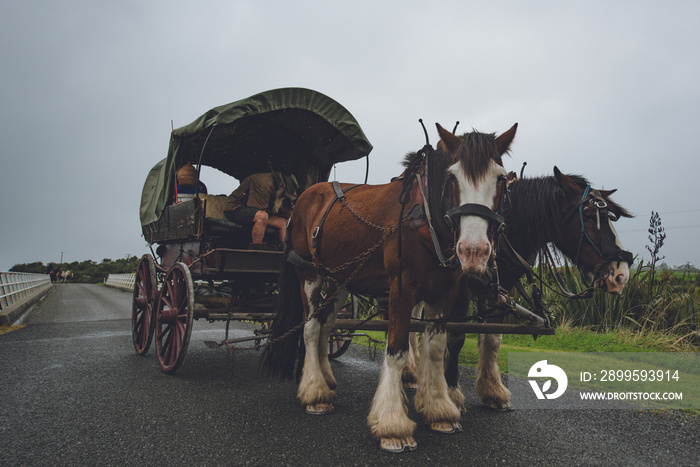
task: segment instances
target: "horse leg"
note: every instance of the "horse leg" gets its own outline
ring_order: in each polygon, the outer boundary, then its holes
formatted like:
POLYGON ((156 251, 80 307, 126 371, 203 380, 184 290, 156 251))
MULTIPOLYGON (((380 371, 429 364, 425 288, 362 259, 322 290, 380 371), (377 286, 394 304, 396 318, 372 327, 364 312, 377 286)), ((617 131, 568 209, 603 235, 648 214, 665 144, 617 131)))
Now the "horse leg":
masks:
MULTIPOLYGON (((448 387, 448 393, 451 399, 459 409, 462 414, 466 413, 465 398, 459 383, 459 356, 465 340, 465 333, 448 333, 447 344, 447 350, 445 358, 445 376, 448 387)), ((468 313, 472 296, 470 281, 464 278, 460 282, 460 289, 450 317, 457 319, 466 317, 468 313)))
MULTIPOLYGON (((402 371, 402 380, 405 391, 414 391, 417 389, 418 381, 418 368, 419 354, 418 333, 412 332, 409 335, 409 347, 406 364, 402 371)), ((413 318, 419 317, 422 310, 422 303, 420 307, 414 307, 413 318), (416 308, 418 314, 416 317, 416 308)))
MULTIPOLYGON (((333 374, 328 353, 328 344, 329 338, 334 328, 336 317, 342 307, 345 303, 349 294, 346 290, 339 290, 332 305, 332 312, 325 323, 321 328, 318 350, 319 354, 319 363, 323 375, 330 389, 334 389, 338 386, 336 380, 333 374)), ((335 287, 329 287, 328 294, 335 293, 335 287)))
POLYGON ((466 414, 465 397, 459 383, 459 355, 465 340, 465 333, 448 333, 447 344, 446 363, 445 376, 448 387, 448 393, 450 398, 460 410, 462 414, 466 414))
MULTIPOLYGON (((430 324, 422 336, 421 343, 422 347, 419 365, 419 378, 417 391, 414 400, 415 408, 422 416, 431 430, 443 433, 454 433, 462 430, 459 420, 461 416, 460 410, 450 398, 444 372, 444 361, 447 339, 447 335, 444 325, 438 324, 430 324)), ((434 317, 435 313, 430 312, 429 316, 434 317)))
POLYGON ((407 450, 416 450, 417 444, 413 436, 416 425, 407 415, 406 398, 401 379, 401 374, 407 360, 408 344, 408 326, 410 319, 410 310, 415 300, 404 290, 403 296, 398 295, 398 287, 392 284, 389 308, 389 321, 387 333, 387 343, 386 352, 378 384, 367 421, 373 436, 380 439, 380 448, 385 451, 397 453, 407 450))
MULTIPOLYGON (((317 415, 327 414, 333 411, 332 402, 336 394, 329 386, 324 375, 319 358, 320 352, 319 347, 322 329, 321 321, 317 317, 310 320, 305 324, 303 337, 306 350, 301 379, 298 387, 297 396, 300 401, 306 408, 307 413, 317 415)), ((302 300, 307 311, 307 316, 311 316, 319 307, 322 280, 320 276, 314 279, 303 281, 302 286, 302 300)))
POLYGON ((476 393, 487 407, 501 411, 508 411, 513 409, 510 403, 510 392, 503 384, 500 377, 500 372, 498 364, 498 358, 500 346, 502 338, 502 334, 480 334, 478 337, 479 345, 479 358, 477 367, 476 393))

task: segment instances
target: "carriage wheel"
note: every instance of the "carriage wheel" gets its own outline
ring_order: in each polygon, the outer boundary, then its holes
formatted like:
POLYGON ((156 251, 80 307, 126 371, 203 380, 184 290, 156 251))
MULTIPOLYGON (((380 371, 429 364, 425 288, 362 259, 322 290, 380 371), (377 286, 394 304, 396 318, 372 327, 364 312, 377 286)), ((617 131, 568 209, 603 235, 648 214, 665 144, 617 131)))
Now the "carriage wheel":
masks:
POLYGON ((338 358, 344 354, 350 346, 352 342, 352 337, 346 337, 345 334, 347 331, 343 331, 336 329, 334 329, 329 337, 329 358, 334 359, 338 358))
MULTIPOLYGON (((328 340, 329 350, 328 354, 329 358, 334 359, 338 358, 344 354, 350 346, 353 338, 348 336, 349 332, 348 330, 343 330, 333 329, 328 340)), ((348 309, 352 311, 353 318, 357 318, 357 309, 358 305, 357 300, 354 296, 350 295, 348 301, 340 311, 342 313, 346 313, 348 309)), ((321 296, 324 296, 323 291, 321 296)))
POLYGON ((167 271, 162 288, 156 314, 156 348, 158 360, 162 371, 169 374, 174 373, 184 360, 191 334, 194 306, 194 294, 192 277, 189 269, 184 263, 176 263, 167 271))
POLYGON ((149 255, 144 255, 140 261, 136 272, 134 285, 132 307, 132 331, 133 345, 138 355, 144 355, 150 347, 153 335, 154 327, 154 305, 157 292, 157 279, 154 259, 149 255))

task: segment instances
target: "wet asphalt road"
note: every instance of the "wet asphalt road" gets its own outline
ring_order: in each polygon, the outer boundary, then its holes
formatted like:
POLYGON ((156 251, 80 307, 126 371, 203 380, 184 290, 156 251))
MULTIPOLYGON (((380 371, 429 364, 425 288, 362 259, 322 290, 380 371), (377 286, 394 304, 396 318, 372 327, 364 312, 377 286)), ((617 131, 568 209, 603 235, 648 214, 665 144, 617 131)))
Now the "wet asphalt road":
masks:
MULTIPOLYGON (((307 416, 295 400, 295 384, 268 379, 258 372, 259 353, 252 351, 236 353, 229 377, 229 358, 225 350, 205 348, 204 340, 223 340, 223 323, 195 322, 189 349, 182 367, 172 376, 161 374, 152 349, 144 358, 136 355, 131 345, 130 326, 131 294, 95 285, 72 284, 57 287, 24 318, 25 328, 0 336, 0 466, 29 465, 519 465, 700 465, 700 420, 675 412, 652 413, 629 410, 519 410, 509 413, 495 413, 479 406, 473 392, 473 372, 467 369, 462 376, 469 412, 462 418, 463 433, 444 436, 427 431, 420 423, 416 433, 418 451, 393 455, 380 452, 364 423, 379 373, 379 362, 372 361, 363 347, 355 345, 333 365, 339 384, 335 414, 319 417, 307 416)), ((249 335, 246 324, 236 323, 242 335, 249 335)), ((411 408, 410 417, 419 420, 411 408)))

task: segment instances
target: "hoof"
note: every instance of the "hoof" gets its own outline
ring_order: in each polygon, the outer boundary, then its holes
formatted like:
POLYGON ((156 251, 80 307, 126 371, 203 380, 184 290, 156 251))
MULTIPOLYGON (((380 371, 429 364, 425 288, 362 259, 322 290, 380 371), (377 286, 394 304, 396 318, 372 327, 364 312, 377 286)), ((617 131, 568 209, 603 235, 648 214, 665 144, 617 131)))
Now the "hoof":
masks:
POLYGON ((417 447, 417 443, 413 437, 410 437, 405 439, 391 438, 382 438, 380 442, 380 449, 383 451, 393 453, 398 453, 406 451, 414 451, 417 447))
POLYGON ((451 422, 437 422, 429 424, 429 428, 433 431, 443 434, 452 434, 460 432, 464 429, 459 422, 449 423, 451 422))
POLYGON ((320 404, 308 405, 306 408, 306 413, 313 415, 322 415, 331 414, 334 410, 333 404, 322 403, 318 403, 320 404))
POLYGON ((493 399, 485 399, 481 401, 485 407, 491 410, 502 412, 509 412, 514 411, 514 407, 510 403, 506 402, 500 402, 493 399))

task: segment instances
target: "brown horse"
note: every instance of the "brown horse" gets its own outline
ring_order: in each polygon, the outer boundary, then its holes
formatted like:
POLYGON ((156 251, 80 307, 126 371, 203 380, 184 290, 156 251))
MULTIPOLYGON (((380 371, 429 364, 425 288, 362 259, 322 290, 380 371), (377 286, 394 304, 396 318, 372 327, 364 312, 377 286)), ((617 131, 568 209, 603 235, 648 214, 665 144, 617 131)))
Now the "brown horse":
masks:
MULTIPOLYGON (((376 297, 389 295, 386 357, 368 419, 372 434, 380 440, 381 449, 394 452, 417 448, 413 434, 416 424, 408 418, 400 376, 409 349, 408 332, 412 309, 425 307, 428 317, 448 318, 458 295, 461 278, 465 276, 481 276, 493 254, 492 242, 494 234, 490 222, 499 220, 492 210, 497 202, 498 180, 506 175, 501 158, 509 149, 518 125, 499 136, 474 132, 458 137, 438 126, 440 140, 435 151, 425 150, 407 155, 403 180, 376 186, 355 186, 325 183, 312 186, 299 197, 288 229, 287 262, 280 277, 280 304, 263 362, 269 372, 291 378, 296 363, 298 339, 278 339, 304 326, 303 368, 297 395, 309 414, 324 414, 332 411, 336 384, 327 356, 326 344, 340 306, 344 303, 347 292, 376 297), (420 212, 416 205, 424 207, 436 228, 430 236, 420 226, 420 215, 403 216, 401 203, 412 206, 410 213, 420 212), (320 305, 321 285, 329 277, 340 286, 324 305, 320 305), (452 264, 442 258, 443 251, 454 256, 452 264), (451 227, 443 219, 446 213, 451 227)), ((459 429, 460 411, 448 396, 443 363, 446 340, 444 325, 436 324, 426 330, 429 363, 424 364, 421 378, 426 382, 416 395, 415 406, 433 431, 451 432, 459 429)))
MULTIPOLYGON (((554 176, 518 179, 509 186, 509 201, 502 211, 506 225, 504 236, 508 239, 512 249, 500 241, 497 256, 500 285, 513 293, 515 285, 528 270, 528 266, 520 261, 516 254, 532 265, 540 251, 551 243, 579 268, 587 284, 613 294, 620 294, 629 278, 629 267, 633 260, 632 254, 624 250, 612 223, 621 217, 631 217, 630 213, 609 198, 614 191, 594 190, 584 177, 563 174, 555 166, 554 176)), ((510 393, 501 381, 497 360, 502 336, 498 334, 479 335, 479 359, 477 367, 476 393, 486 406, 498 410, 510 410, 510 393)), ((451 400, 464 411, 464 397, 458 382, 458 358, 466 335, 449 333, 446 375, 451 400)), ((473 292, 479 288, 466 280, 452 316, 465 316, 473 292)), ((404 381, 411 382, 415 377, 415 369, 404 375, 404 381)), ((488 321, 502 323, 503 317, 488 321)), ((482 309, 486 304, 482 299, 479 304, 482 309)))

